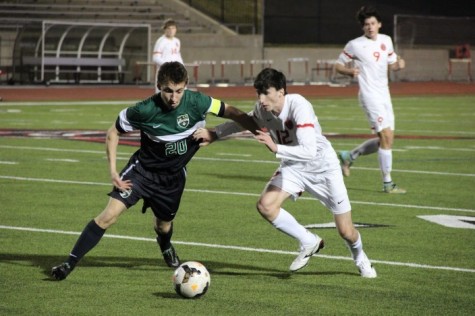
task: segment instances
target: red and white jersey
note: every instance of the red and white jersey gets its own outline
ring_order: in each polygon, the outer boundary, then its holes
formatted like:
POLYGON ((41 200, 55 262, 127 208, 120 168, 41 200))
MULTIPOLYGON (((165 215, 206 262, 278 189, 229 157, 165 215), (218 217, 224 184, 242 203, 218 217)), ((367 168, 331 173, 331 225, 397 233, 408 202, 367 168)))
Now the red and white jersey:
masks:
MULTIPOLYGON (((335 152, 331 144, 322 133, 322 130, 314 111, 311 103, 302 96, 298 94, 287 94, 285 97, 284 105, 281 113, 277 116, 272 113, 267 111, 257 101, 253 110, 247 114, 252 116, 259 127, 264 130, 268 131, 277 146, 276 158, 281 159, 281 167, 289 167, 298 172, 304 172, 319 173, 327 171, 331 169, 340 169, 339 161, 335 152)), ((232 134, 242 131, 242 127, 233 121, 229 121, 219 125, 215 129, 218 138, 223 138, 232 134)))
POLYGON ((276 158, 281 159, 281 166, 291 166, 296 170, 308 172, 323 172, 331 168, 339 168, 339 161, 330 143, 322 133, 322 129, 311 104, 302 96, 298 94, 287 94, 285 97, 285 103, 279 116, 275 116, 272 112, 268 112, 257 102, 251 114, 259 126, 259 127, 267 129, 277 146, 276 158))
POLYGON ((322 133, 322 130, 314 111, 311 103, 302 96, 298 94, 287 94, 285 97, 285 102, 281 113, 277 116, 270 112, 268 112, 257 102, 252 114, 258 125, 262 128, 266 128, 277 145, 277 149, 276 158, 281 159, 281 166, 290 166, 296 170, 308 172, 323 172, 333 168, 339 168, 339 162, 335 152, 330 143, 322 133))
POLYGON ((180 40, 175 37, 171 39, 166 37, 165 35, 162 35, 156 42, 154 46, 153 55, 153 61, 159 66, 166 62, 179 61, 177 62, 183 63, 183 61, 180 50, 181 44, 180 40))
POLYGON ((388 65, 395 63, 398 59, 393 47, 392 39, 388 36, 383 34, 378 34, 376 40, 369 39, 365 36, 358 37, 348 42, 344 48, 343 52, 340 54, 337 62, 344 65, 350 62, 354 61, 354 67, 359 68, 360 72, 357 78, 360 90, 360 94, 364 99, 378 97, 382 97, 386 99, 389 97, 388 78, 388 65))

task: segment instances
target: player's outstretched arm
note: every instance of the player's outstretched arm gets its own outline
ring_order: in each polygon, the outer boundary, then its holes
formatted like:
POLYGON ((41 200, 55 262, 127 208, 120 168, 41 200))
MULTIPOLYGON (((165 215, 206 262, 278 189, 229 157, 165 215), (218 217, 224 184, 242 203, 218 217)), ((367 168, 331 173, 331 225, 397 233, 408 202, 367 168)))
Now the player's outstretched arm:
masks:
POLYGON ((212 129, 206 128, 200 128, 196 130, 193 134, 193 138, 198 141, 200 141, 200 146, 206 146, 215 141, 219 139, 241 131, 246 129, 250 131, 256 135, 259 127, 252 117, 248 114, 230 105, 225 104, 225 108, 224 113, 221 117, 227 118, 231 120, 219 125, 212 129))
POLYGON ((228 104, 225 104, 225 112, 223 116, 225 118, 231 119, 232 120, 237 123, 245 129, 248 130, 254 134, 257 134, 257 130, 259 130, 259 127, 251 116, 235 107, 228 104))

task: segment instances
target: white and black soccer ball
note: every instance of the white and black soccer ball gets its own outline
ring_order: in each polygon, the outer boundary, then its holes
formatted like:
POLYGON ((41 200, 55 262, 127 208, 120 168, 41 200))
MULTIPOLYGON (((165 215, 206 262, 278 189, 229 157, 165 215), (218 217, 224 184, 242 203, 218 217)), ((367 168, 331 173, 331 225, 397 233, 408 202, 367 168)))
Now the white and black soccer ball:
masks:
POLYGON ((187 261, 189 262, 182 263, 175 271, 172 278, 175 290, 179 295, 185 298, 198 298, 204 295, 207 291, 210 285, 210 275, 207 269, 202 263, 194 261, 187 261))

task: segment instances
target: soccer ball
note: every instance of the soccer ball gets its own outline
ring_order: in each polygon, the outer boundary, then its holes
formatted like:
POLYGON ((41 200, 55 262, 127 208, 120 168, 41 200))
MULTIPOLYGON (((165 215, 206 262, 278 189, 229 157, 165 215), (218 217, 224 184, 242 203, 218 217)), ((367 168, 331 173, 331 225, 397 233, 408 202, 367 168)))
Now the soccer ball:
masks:
POLYGON ((182 263, 175 271, 172 278, 175 290, 179 295, 185 298, 198 298, 206 293, 210 285, 210 275, 208 271, 204 265, 199 262, 193 261, 187 261, 189 262, 182 263))

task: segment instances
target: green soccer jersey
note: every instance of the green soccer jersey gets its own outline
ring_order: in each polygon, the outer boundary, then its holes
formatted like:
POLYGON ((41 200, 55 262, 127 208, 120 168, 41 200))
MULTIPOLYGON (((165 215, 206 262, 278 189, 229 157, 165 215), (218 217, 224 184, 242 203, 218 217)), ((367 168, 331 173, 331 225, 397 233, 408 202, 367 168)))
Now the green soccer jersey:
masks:
POLYGON ((172 173, 183 169, 199 148, 199 143, 192 138, 192 134, 199 128, 205 126, 205 119, 208 112, 221 117, 224 113, 224 103, 198 92, 185 90, 179 105, 174 110, 166 107, 158 94, 121 111, 117 120, 116 126, 120 133, 124 133, 139 130, 141 135, 141 146, 135 155, 145 169, 161 173, 172 173))

